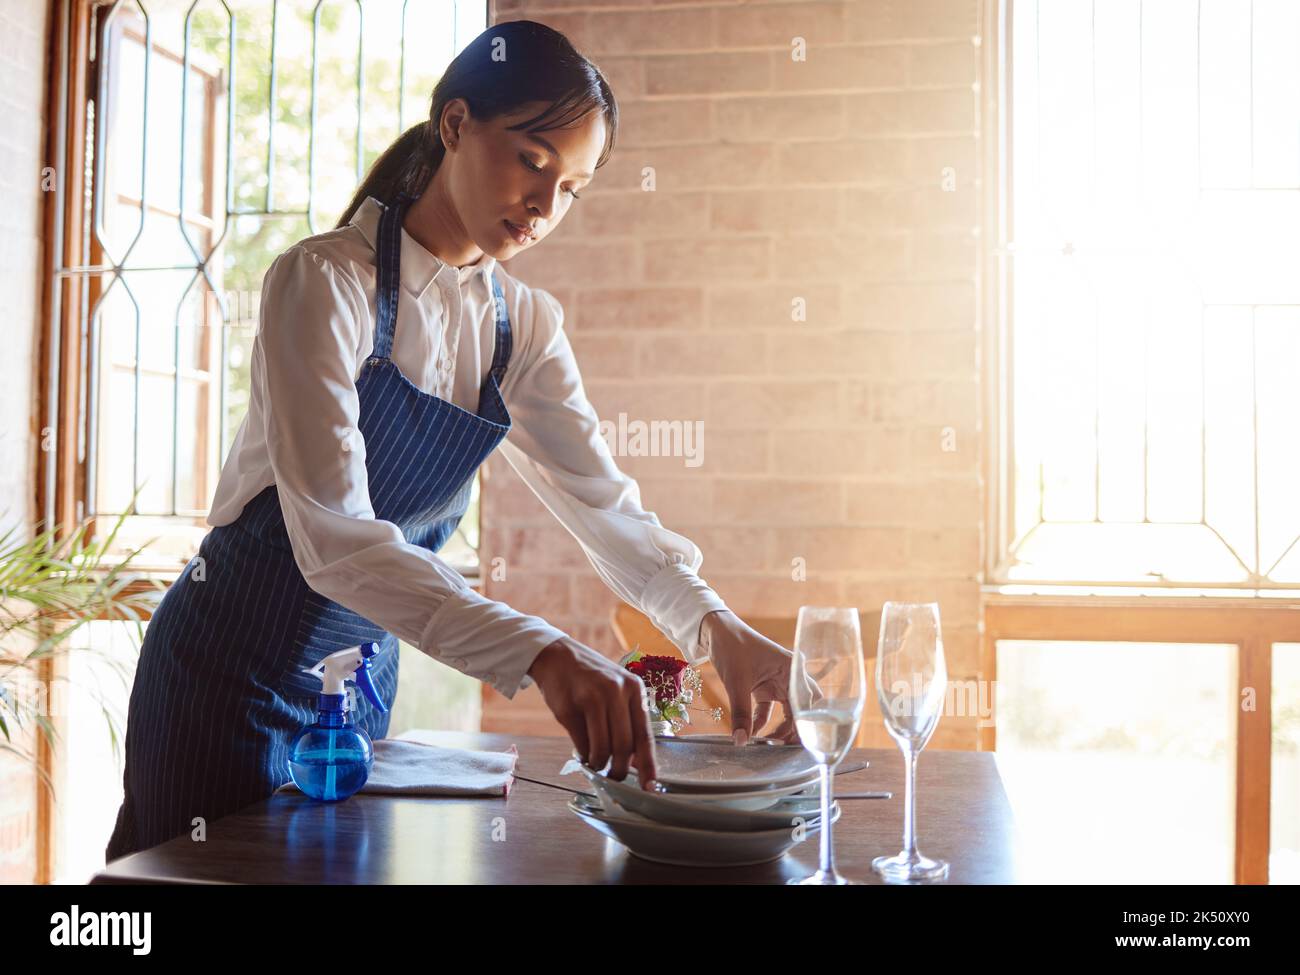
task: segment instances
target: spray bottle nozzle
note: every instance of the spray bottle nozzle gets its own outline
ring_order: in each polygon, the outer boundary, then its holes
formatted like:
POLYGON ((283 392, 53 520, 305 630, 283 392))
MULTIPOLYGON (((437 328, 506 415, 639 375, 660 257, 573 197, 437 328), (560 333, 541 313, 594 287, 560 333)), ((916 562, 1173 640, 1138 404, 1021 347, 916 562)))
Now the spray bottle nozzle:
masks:
POLYGON ((363 661, 354 673, 355 681, 373 706, 383 714, 389 710, 382 700, 373 684, 370 668, 371 659, 380 651, 377 643, 371 642, 361 646, 363 661))
POLYGON ((379 645, 373 641, 364 644, 338 651, 327 656, 314 667, 305 670, 322 680, 322 695, 343 695, 345 691, 344 685, 346 680, 353 679, 374 707, 385 714, 389 709, 382 700, 373 684, 370 668, 371 659, 381 651, 379 645))

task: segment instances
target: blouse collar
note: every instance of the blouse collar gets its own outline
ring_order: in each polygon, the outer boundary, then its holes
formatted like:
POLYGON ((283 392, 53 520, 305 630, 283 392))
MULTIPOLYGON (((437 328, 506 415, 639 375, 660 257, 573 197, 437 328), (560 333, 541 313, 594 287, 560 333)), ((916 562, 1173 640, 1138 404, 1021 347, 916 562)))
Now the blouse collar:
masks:
MULTIPOLYGON (((400 271, 402 286, 421 299, 435 281, 450 285, 454 281, 459 289, 475 274, 486 281, 495 268, 496 259, 485 253, 475 263, 459 268, 444 262, 421 245, 402 227, 400 271)), ((373 196, 368 196, 353 214, 350 223, 358 228, 372 249, 376 249, 379 219, 386 206, 373 196)))

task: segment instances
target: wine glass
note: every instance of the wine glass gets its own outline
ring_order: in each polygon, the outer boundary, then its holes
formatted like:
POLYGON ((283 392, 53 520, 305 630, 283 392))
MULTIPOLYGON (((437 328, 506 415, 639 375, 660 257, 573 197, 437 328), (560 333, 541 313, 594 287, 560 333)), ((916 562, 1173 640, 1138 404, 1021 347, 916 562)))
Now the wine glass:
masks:
POLYGON ((948 683, 941 636, 938 603, 886 602, 882 610, 876 670, 877 695, 887 730, 903 751, 906 767, 906 793, 903 850, 896 855, 875 857, 872 867, 888 881, 906 883, 945 879, 950 864, 923 856, 917 848, 915 808, 915 773, 917 759, 938 724, 948 683))
POLYGON ((834 867, 831 835, 832 771, 855 741, 860 726, 865 697, 861 636, 857 608, 801 607, 798 613, 791 668, 789 701, 801 741, 818 762, 821 782, 820 868, 813 875, 790 883, 817 885, 839 885, 857 883, 838 874, 834 867))

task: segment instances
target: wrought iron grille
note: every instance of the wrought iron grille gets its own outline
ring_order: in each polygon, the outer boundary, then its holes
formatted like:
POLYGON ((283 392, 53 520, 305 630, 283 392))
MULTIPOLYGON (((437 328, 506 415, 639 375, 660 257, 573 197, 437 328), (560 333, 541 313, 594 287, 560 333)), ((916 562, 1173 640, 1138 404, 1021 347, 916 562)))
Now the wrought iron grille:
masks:
POLYGON ((1011 228, 1004 245, 1011 322, 1010 550, 996 570, 997 581, 1278 589, 1300 584, 1300 462, 1294 427, 1300 408, 1300 150, 1300 5, 1272 0, 1049 0, 1009 0, 1006 164, 1011 228))
MULTIPOLYGON (((158 536, 155 555, 187 560, 201 534, 218 473, 248 403, 248 356, 257 323, 258 289, 269 262, 294 241, 329 228, 375 157, 410 123, 427 112, 429 93, 448 60, 486 26, 486 3, 407 0, 128 2, 88 4, 87 65, 63 64, 59 70, 89 72, 84 110, 86 170, 68 184, 85 202, 76 261, 59 262, 52 273, 84 282, 70 308, 53 302, 51 329, 70 314, 82 344, 77 459, 85 478, 77 516, 129 514, 125 543, 158 536)), ((477 566, 477 488, 471 510, 442 554, 461 569, 477 566)), ((48 467, 46 519, 53 524, 55 464, 48 467)), ((66 145, 72 119, 59 118, 58 145, 66 145)), ((54 226, 64 226, 64 200, 60 193, 54 226)))

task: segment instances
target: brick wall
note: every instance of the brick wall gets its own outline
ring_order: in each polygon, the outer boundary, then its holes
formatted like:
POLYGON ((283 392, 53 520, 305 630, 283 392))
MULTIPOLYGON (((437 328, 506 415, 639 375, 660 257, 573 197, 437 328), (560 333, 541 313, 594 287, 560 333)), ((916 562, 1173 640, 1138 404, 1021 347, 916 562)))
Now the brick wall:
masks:
MULTIPOLYGON (((6 123, 0 127, 0 292, 4 299, 4 314, 0 318, 5 356, 0 358, 0 413, 4 418, 0 431, 0 526, 29 525, 34 515, 36 381, 41 287, 41 226, 44 202, 40 189, 44 155, 46 82, 45 67, 48 34, 47 5, 36 0, 0 0, 0 36, 5 37, 7 53, 0 63, 0 103, 6 123)), ((32 768, 8 753, 0 752, 0 883, 30 883, 36 875, 35 800, 37 785, 32 768)), ((17 743, 29 749, 34 746, 34 737, 19 735, 17 743)))
MULTIPOLYGON (((939 599, 951 678, 976 677, 981 520, 976 280, 978 9, 976 0, 875 0, 705 3, 496 0, 493 21, 534 18, 561 30, 608 75, 623 114, 616 152, 546 244, 509 266, 520 278, 552 291, 562 303, 589 396, 602 418, 704 420, 704 463, 686 468, 682 458, 618 456, 619 465, 639 481, 645 506, 702 547, 703 575, 740 615, 792 615, 804 604, 852 605, 876 613, 886 599, 939 599), (641 190, 643 167, 654 167, 656 190, 641 190), (806 61, 792 60, 797 37, 806 41, 806 61), (806 305, 806 321, 791 320, 797 298, 806 305)), ((608 617, 616 598, 595 575, 578 546, 498 456, 490 460, 484 500, 484 556, 505 558, 506 581, 486 581, 489 595, 544 617, 593 647, 616 654, 608 617)), ((484 729, 561 734, 534 688, 510 702, 488 689, 484 704, 484 729)), ((949 716, 936 732, 933 747, 975 747, 975 728, 949 716)))

